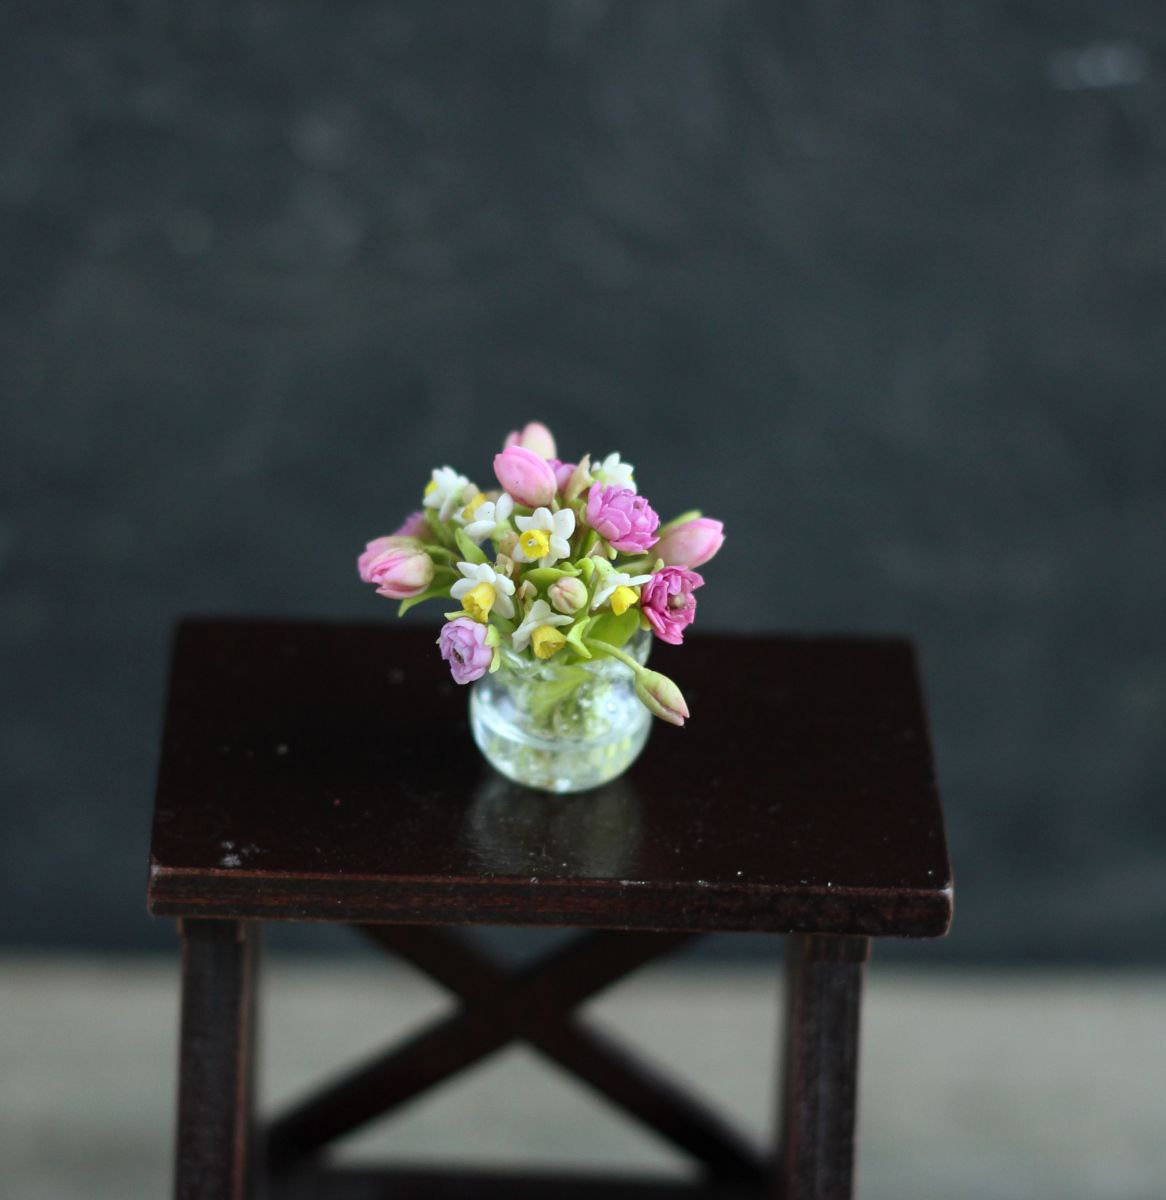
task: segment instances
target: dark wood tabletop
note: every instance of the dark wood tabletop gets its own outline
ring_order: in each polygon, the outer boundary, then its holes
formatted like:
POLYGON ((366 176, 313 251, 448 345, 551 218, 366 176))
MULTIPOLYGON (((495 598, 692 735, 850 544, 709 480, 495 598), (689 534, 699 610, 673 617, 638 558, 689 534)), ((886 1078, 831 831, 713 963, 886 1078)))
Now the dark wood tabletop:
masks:
POLYGON ((189 619, 176 635, 151 851, 147 905, 157 915, 428 924, 503 924, 702 931, 755 930, 922 937, 942 935, 950 923, 953 887, 914 656, 908 643, 894 639, 692 635, 681 649, 656 644, 650 664, 672 676, 685 692, 693 717, 682 730, 657 722, 643 755, 624 778, 593 792, 564 797, 531 792, 499 778, 478 754, 467 727, 467 690, 453 684, 435 646, 436 631, 404 625, 189 619))

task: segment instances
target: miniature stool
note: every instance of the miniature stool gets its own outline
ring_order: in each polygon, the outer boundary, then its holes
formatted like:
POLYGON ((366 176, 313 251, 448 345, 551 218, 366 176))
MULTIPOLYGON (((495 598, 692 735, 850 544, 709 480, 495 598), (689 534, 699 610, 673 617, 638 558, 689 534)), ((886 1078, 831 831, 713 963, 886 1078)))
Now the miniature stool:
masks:
POLYGON ((182 1008, 175 1195, 239 1200, 263 1177, 273 1196, 416 1197, 577 1197, 774 1196, 820 1200, 852 1195, 860 985, 872 937, 936 937, 949 928, 953 890, 913 652, 902 640, 695 636, 663 669, 680 681, 694 717, 683 731, 658 723, 642 756, 625 777, 593 792, 563 798, 533 793, 499 778, 479 756, 468 731, 465 691, 450 683, 429 630, 304 622, 193 620, 177 631, 152 839, 148 899, 150 913, 179 918, 182 948, 182 1008), (703 1165, 695 1183, 536 1175, 330 1170, 317 1151, 514 1040, 524 1040, 703 1165), (702 933, 765 930, 787 934, 784 1060, 778 1152, 764 1154, 710 1110, 577 1016, 575 1008, 628 972, 702 933), (252 1108, 256 945, 261 921, 343 922, 427 972, 461 1001, 457 1010, 275 1120, 257 1137, 252 1108), (476 924, 577 927, 589 932, 532 967, 506 973, 447 929, 476 924))

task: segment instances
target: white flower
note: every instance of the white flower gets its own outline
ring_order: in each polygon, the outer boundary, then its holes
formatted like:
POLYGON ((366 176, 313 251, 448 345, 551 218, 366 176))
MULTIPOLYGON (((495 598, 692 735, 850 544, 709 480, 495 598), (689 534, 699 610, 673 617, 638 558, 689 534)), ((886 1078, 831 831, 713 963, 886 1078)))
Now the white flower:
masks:
POLYGON ((632 576, 615 570, 601 560, 597 560, 597 566, 602 573, 602 577, 597 587, 591 606, 593 611, 606 603, 618 587, 634 587, 644 584, 651 578, 650 574, 632 576))
POLYGON ((425 488, 423 503, 424 507, 438 510, 440 520, 449 521, 455 509, 460 505, 466 503, 476 490, 467 478, 448 467, 433 469, 431 482, 425 488))
POLYGON ((523 621, 513 633, 512 640, 515 651, 522 652, 528 647, 533 633, 539 626, 552 626, 569 625, 574 621, 573 616, 554 613, 545 600, 539 599, 534 602, 523 621))
POLYGON ((597 465, 590 468, 593 478, 607 486, 629 489, 635 493, 636 487, 633 477, 634 468, 631 464, 621 461, 619 453, 611 453, 597 465))
POLYGON ((459 523, 464 522, 467 535, 477 544, 492 534, 497 526, 508 521, 513 509, 513 499, 504 491, 497 501, 484 500, 473 510, 468 521, 464 521, 464 513, 457 516, 459 523))
POLYGON ((451 597, 460 601, 470 592, 482 584, 486 584, 493 588, 495 593, 493 608, 501 616, 508 619, 514 617, 515 610, 512 598, 516 587, 511 580, 488 563, 476 564, 460 561, 457 565, 464 578, 456 582, 451 589, 451 597))
POLYGON ((513 554, 515 560, 521 562, 532 562, 537 560, 542 567, 550 566, 559 559, 568 557, 570 553, 569 538, 574 533, 576 521, 574 512, 568 508, 561 509, 553 514, 545 507, 536 508, 530 517, 515 517, 515 523, 521 532, 513 554))

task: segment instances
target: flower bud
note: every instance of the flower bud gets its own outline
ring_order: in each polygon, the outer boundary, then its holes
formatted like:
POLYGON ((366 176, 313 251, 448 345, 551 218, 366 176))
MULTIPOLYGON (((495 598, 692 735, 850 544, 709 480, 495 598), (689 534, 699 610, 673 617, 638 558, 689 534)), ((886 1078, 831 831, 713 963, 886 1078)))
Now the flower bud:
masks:
POLYGON ((590 471, 590 455, 586 453, 572 471, 569 478, 563 487, 564 497, 568 503, 572 503, 586 490, 591 486, 594 481, 590 471))
POLYGON ((430 537, 429 526, 423 511, 417 511, 410 514, 392 536, 418 538, 424 540, 430 537))
POLYGON ((428 588, 434 578, 434 566, 429 556, 418 544, 408 539, 378 539, 368 547, 358 564, 362 580, 377 585, 377 593, 391 599, 407 599, 420 594, 428 588))
POLYGON ((532 451, 545 459, 554 459, 556 455, 556 445, 553 436, 547 427, 540 422, 530 422, 520 431, 512 431, 505 440, 504 449, 516 445, 532 451))
POLYGON ((636 685, 637 696, 653 715, 681 727, 690 714, 683 696, 677 685, 667 677, 659 673, 644 669, 637 674, 636 685))
POLYGON ((558 485, 554 472, 547 460, 535 452, 515 443, 494 458, 495 474, 503 489, 507 492, 520 504, 533 508, 549 505, 555 496, 558 485))
POLYGON ((579 578, 568 576, 563 576, 554 582, 548 589, 547 595, 552 607, 561 614, 572 615, 578 611, 588 602, 588 590, 579 578))
POLYGON ((710 560, 720 549, 724 540, 722 521, 700 517, 666 528, 653 550, 666 565, 696 568, 710 560))
POLYGON ((509 530, 498 539, 495 543, 500 556, 505 556, 513 562, 513 557, 514 551, 518 544, 518 534, 513 530, 509 530))
POLYGON ((518 601, 525 605, 532 603, 537 598, 538 590, 532 582, 528 580, 524 580, 517 590, 516 597, 518 601))

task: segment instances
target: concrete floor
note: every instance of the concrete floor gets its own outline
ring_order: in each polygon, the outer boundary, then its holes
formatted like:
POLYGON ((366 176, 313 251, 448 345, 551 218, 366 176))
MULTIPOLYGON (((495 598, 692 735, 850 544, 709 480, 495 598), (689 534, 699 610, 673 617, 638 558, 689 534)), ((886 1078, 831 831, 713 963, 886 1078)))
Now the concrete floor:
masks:
MULTIPOLYGON (((977 972, 883 968, 875 961, 870 972, 863 1029, 860 1193, 869 1200, 1007 1200, 1054 1196, 1061 1200, 1159 1200, 1166 1195, 1166 977, 1159 975, 977 972)), ((158 1197, 167 1192, 176 1047, 177 981, 174 963, 156 960, 67 961, 0 957, 0 1196, 34 1200, 158 1197)), ((351 1139, 341 1154, 349 1162, 393 1158, 596 1165, 679 1173, 684 1163, 524 1050, 511 1049, 403 1112, 398 1118, 351 1139)), ((661 1059, 762 1137, 771 1120, 778 977, 756 968, 693 964, 653 967, 621 984, 591 1006, 594 1019, 661 1059)), ((389 963, 269 959, 265 976, 264 1097, 277 1104, 446 1005, 444 997, 413 973, 389 963)))

